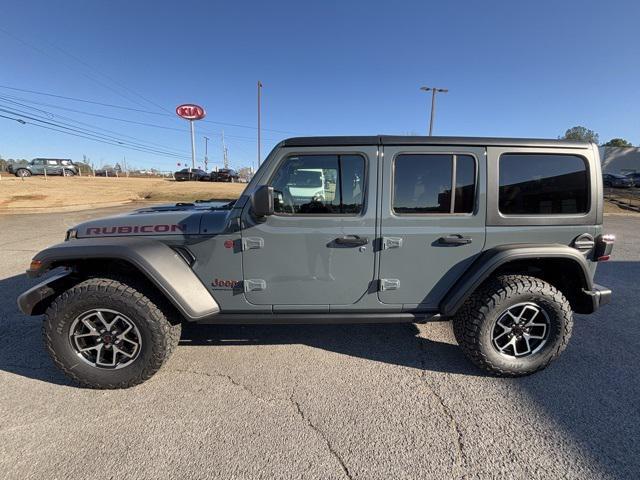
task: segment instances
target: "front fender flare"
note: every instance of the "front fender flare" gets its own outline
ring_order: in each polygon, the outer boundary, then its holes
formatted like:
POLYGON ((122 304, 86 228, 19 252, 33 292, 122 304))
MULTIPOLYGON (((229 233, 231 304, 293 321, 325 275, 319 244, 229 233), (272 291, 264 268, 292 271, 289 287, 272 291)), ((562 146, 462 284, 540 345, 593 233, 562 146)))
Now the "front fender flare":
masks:
POLYGON ((219 307, 212 295, 178 253, 163 243, 153 239, 143 238, 120 237, 112 238, 78 239, 55 245, 40 252, 34 257, 32 265, 36 265, 37 269, 28 271, 29 276, 38 276, 52 267, 72 262, 80 262, 84 259, 116 259, 128 262, 136 268, 159 289, 187 320, 192 321, 201 320, 219 312, 219 307))

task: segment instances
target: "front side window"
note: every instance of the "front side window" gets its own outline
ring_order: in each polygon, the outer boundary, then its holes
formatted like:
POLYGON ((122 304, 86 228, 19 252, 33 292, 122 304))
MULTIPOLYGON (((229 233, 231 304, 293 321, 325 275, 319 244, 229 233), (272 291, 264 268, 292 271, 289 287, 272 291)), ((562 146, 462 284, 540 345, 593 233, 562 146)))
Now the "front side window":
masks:
POLYGON ((586 213, 589 208, 589 182, 586 162, 582 157, 574 155, 552 154, 511 153, 501 155, 499 162, 499 209, 501 213, 511 215, 533 215, 578 214, 586 213))
POLYGON ((300 155, 287 158, 276 173, 270 184, 274 189, 274 209, 275 213, 296 214, 359 214, 363 210, 365 161, 361 155, 300 155))
POLYGON ((393 211, 400 214, 436 214, 473 213, 475 201, 475 158, 469 155, 437 154, 402 154, 397 156, 394 166, 393 211))

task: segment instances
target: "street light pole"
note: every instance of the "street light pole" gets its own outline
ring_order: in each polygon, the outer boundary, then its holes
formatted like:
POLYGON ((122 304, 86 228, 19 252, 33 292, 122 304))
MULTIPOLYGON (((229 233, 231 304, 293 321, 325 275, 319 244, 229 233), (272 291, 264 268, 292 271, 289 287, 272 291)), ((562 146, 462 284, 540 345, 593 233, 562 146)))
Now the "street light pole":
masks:
POLYGON ((424 86, 419 89, 427 92, 432 91, 431 102, 430 122, 429 125, 429 136, 432 136, 433 126, 434 123, 435 111, 436 93, 447 93, 448 89, 443 88, 429 87, 424 86))
POLYGON ((257 83, 257 165, 259 169, 261 160, 261 90, 263 86, 260 80, 257 83))

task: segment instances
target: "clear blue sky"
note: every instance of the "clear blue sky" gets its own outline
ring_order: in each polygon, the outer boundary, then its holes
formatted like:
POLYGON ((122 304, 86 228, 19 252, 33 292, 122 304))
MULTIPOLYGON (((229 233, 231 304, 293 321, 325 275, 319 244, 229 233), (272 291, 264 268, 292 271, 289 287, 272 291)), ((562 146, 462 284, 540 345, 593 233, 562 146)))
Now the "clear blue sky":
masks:
MULTIPOLYGON (((434 135, 558 137, 569 127, 580 124, 598 131, 601 141, 620 136, 640 145, 640 4, 635 1, 436 2, 348 1, 287 2, 139 1, 51 1, 4 2, 0 9, 0 84, 164 113, 182 102, 198 102, 207 108, 208 120, 256 127, 256 80, 263 81, 263 128, 263 145, 263 156, 282 138, 295 135, 394 134, 425 133, 428 119, 428 96, 418 88, 424 84, 450 88, 449 93, 439 96, 434 135)), ((177 160, 77 138, 0 118, 0 153, 4 158, 69 157, 78 160, 86 153, 95 163, 114 163, 126 155, 128 162, 141 167, 175 168, 177 160)), ((47 112, 69 116, 79 121, 123 135, 189 156, 188 132, 147 127, 30 104, 46 112, 30 110, 53 122, 66 121, 47 112)), ((198 157, 203 157, 203 134, 211 137, 210 160, 221 160, 220 133, 224 127, 233 166, 239 167, 256 161, 255 129, 200 122, 197 126, 198 157)), ((169 115, 152 115, 1 89, 0 94, 98 114, 181 129, 187 123, 169 115)))

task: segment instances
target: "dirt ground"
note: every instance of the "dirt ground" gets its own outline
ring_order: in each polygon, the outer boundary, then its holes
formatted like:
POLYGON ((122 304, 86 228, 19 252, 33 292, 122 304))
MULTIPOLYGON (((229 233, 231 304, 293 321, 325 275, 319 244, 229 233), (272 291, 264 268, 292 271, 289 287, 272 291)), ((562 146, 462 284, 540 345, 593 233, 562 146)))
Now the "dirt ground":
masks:
POLYGON ((50 177, 46 180, 41 176, 22 179, 2 175, 0 182, 0 214, 27 213, 40 213, 50 211, 76 211, 100 207, 115 206, 132 202, 146 201, 155 202, 192 201, 198 199, 231 200, 237 198, 245 187, 245 184, 208 182, 176 182, 170 179, 85 177, 50 177))

